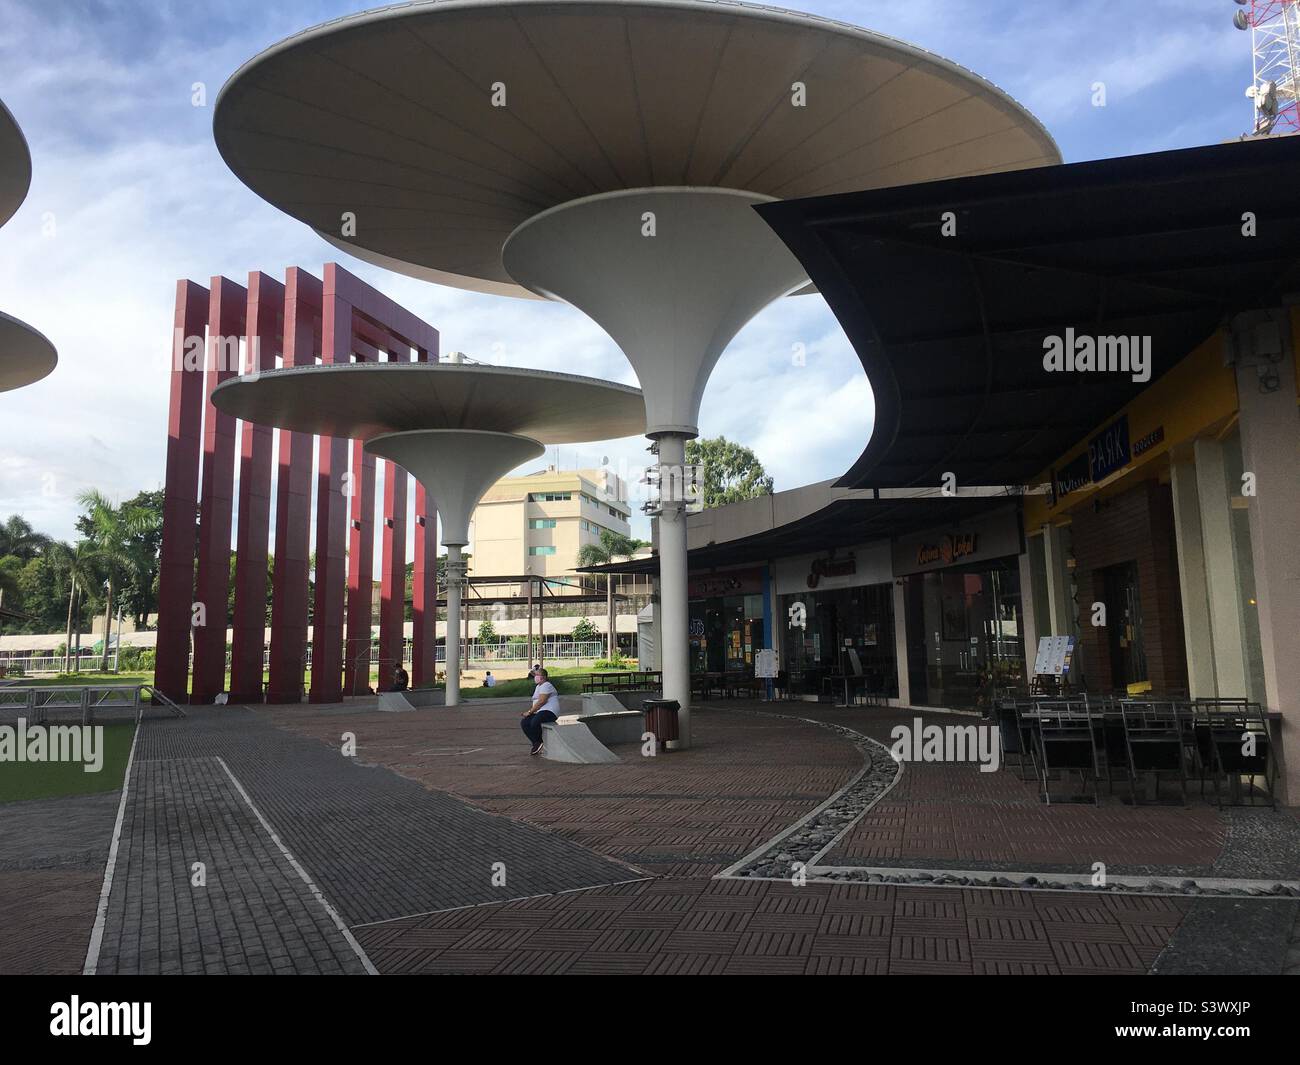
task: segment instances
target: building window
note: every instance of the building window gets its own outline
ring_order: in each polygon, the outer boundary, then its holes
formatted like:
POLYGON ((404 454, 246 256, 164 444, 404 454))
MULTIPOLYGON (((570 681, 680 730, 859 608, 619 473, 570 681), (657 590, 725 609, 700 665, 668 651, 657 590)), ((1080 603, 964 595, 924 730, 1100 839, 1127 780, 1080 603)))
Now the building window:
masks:
POLYGON ((529 499, 534 502, 547 502, 570 501, 572 494, 568 492, 554 492, 550 493, 532 493, 529 499))
POLYGON ((548 556, 556 554, 556 547, 553 545, 548 545, 544 546, 530 546, 528 550, 529 556, 548 556))
POLYGON ((550 529, 555 528, 557 523, 555 519, 531 519, 528 526, 532 529, 550 529))

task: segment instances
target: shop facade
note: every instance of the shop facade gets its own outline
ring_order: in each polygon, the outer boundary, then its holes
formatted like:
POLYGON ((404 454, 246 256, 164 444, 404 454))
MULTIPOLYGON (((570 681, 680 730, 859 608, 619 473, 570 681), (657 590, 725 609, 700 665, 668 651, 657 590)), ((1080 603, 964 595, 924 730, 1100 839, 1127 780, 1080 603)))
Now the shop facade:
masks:
POLYGON ((1012 507, 954 526, 939 527, 895 539, 892 546, 893 569, 906 623, 900 635, 906 649, 908 704, 913 705, 971 709, 986 705, 995 687, 1019 686, 1025 682, 1025 650, 1020 568, 1023 541, 1018 507, 1012 507))
POLYGON ((798 697, 826 697, 842 691, 842 677, 851 676, 868 692, 890 699, 898 698, 898 685, 891 559, 888 540, 849 548, 776 560, 772 565, 777 618, 780 626, 779 659, 789 693, 798 697))

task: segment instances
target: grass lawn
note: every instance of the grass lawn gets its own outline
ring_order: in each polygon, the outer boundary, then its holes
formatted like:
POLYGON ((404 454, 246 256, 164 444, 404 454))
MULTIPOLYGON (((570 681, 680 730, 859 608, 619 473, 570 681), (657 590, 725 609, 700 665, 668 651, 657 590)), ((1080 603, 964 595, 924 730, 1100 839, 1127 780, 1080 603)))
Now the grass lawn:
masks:
POLYGON ((115 723, 102 726, 103 762, 99 772, 85 772, 82 762, 0 762, 0 803, 12 801, 101 793, 120 789, 136 725, 132 723, 115 723))

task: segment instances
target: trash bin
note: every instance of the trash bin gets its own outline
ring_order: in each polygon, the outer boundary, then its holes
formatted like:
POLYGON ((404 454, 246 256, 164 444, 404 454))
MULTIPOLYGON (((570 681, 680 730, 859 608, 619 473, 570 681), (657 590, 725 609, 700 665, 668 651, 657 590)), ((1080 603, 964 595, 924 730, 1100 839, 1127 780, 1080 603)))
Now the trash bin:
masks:
POLYGON ((678 712, 681 706, 677 701, 662 699, 645 699, 643 703, 646 731, 653 734, 660 745, 669 745, 668 749, 676 749, 678 737, 678 712))

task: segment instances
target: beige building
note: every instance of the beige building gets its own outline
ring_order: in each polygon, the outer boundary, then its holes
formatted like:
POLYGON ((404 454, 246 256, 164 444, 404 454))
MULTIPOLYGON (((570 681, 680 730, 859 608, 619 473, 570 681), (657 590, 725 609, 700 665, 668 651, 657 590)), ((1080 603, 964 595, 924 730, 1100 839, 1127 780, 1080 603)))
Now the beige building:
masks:
POLYGON ((573 572, 579 551, 586 544, 598 543, 603 529, 630 537, 629 510, 624 482, 616 475, 604 470, 557 471, 554 465, 530 475, 500 479, 486 494, 472 515, 469 573, 475 577, 525 575, 578 578, 573 572))

